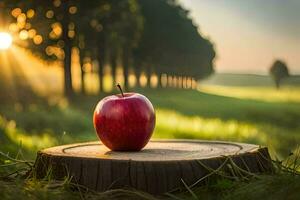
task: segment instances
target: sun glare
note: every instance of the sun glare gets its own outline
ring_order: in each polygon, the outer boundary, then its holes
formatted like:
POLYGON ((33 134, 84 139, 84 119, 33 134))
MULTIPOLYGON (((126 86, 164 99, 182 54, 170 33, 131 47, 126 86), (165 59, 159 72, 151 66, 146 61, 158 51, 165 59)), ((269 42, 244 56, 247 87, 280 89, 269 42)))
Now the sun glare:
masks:
POLYGON ((12 36, 8 33, 4 32, 0 32, 0 50, 5 50, 9 48, 11 46, 12 42, 12 36))

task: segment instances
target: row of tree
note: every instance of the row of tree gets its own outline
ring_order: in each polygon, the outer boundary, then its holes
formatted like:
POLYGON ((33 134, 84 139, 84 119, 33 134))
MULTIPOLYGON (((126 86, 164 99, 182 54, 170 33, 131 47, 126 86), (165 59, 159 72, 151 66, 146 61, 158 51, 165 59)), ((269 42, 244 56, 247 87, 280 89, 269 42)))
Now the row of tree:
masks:
MULTIPOLYGON (((129 69, 133 69, 137 76, 142 72, 146 72, 149 76, 155 72, 159 77, 163 74, 191 77, 195 79, 199 79, 208 75, 213 72, 213 61, 215 53, 212 43, 200 35, 197 27, 188 16, 188 12, 184 9, 174 0, 95 0, 91 1, 77 0, 30 0, 26 1, 16 0, 4 0, 0 6, 10 15, 9 19, 11 24, 17 24, 17 34, 30 35, 24 38, 26 47, 36 54, 47 60, 62 60, 64 68, 64 87, 66 95, 72 95, 71 56, 73 47, 77 47, 79 51, 82 71, 82 88, 84 92, 84 61, 88 58, 98 61, 98 72, 100 83, 100 92, 103 88, 103 69, 105 63, 109 63, 114 78, 116 73, 117 61, 121 60, 124 76, 124 87, 128 88, 129 69)), ((18 44, 23 45, 24 41, 18 44)))

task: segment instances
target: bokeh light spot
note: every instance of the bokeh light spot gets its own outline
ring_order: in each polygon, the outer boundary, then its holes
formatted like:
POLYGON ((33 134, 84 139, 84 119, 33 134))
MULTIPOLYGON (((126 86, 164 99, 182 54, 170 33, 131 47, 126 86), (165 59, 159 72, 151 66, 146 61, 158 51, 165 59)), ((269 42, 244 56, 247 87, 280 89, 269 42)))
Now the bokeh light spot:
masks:
POLYGON ((22 13, 22 10, 20 8, 16 8, 11 11, 11 15, 16 18, 22 13))
POLYGON ((43 41, 43 39, 41 35, 36 35, 35 37, 34 35, 33 42, 37 45, 38 45, 42 43, 43 41))
POLYGON ((54 12, 52 10, 48 10, 46 13, 46 17, 49 18, 49 19, 54 17, 54 12))
POLYGON ((28 39, 28 32, 26 30, 22 30, 19 34, 19 38, 22 40, 24 40, 28 39))
POLYGON ((36 12, 32 9, 29 9, 26 14, 27 14, 27 18, 31 18, 34 17, 35 13, 36 12))
POLYGON ((71 14, 75 14, 77 11, 77 7, 75 6, 71 6, 69 9, 69 13, 71 14))

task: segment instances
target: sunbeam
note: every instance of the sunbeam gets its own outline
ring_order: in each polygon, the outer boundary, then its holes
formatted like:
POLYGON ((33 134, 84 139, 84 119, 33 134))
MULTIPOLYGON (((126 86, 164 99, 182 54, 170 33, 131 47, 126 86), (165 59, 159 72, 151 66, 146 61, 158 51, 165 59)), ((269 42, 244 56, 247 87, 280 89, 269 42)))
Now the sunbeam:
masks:
POLYGON ((32 87, 32 89, 40 95, 46 95, 50 93, 55 96, 56 95, 62 95, 63 91, 63 69, 60 62, 49 63, 45 62, 31 54, 27 51, 21 48, 16 47, 12 49, 13 55, 16 61, 18 68, 22 72, 24 76, 24 80, 32 87))

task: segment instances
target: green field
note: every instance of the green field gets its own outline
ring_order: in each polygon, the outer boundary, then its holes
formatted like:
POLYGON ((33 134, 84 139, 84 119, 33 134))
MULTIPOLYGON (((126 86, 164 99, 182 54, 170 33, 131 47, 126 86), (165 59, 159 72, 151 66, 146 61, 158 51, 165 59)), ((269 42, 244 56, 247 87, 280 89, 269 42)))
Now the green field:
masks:
MULTIPOLYGON (((251 88, 239 88, 219 87, 206 86, 199 91, 166 89, 158 90, 149 90, 139 91, 149 97, 156 109, 157 115, 157 123, 154 135, 157 138, 184 138, 205 139, 238 141, 254 143, 268 146, 273 154, 281 157, 287 154, 296 147, 300 140, 300 125, 298 121, 300 117, 300 88, 295 88, 292 90, 289 88, 277 91, 272 88, 267 89, 251 88), (212 94, 212 91, 219 93, 227 93, 232 95, 225 96, 212 94), (252 93, 258 96, 247 97, 252 93), (209 92, 202 92, 202 90, 209 90, 209 92), (272 95, 274 99, 269 99, 272 95)), ((78 141, 96 140, 97 139, 93 129, 92 120, 92 115, 96 102, 102 97, 87 97, 77 96, 68 105, 63 99, 54 105, 48 105, 47 102, 37 102, 26 105, 18 104, 1 106, 1 119, 0 124, 4 132, 4 136, 8 139, 18 145, 21 141, 24 148, 29 151, 38 149, 57 144, 78 141)))
MULTIPOLYGON (((273 87, 274 83, 271 77, 266 75, 246 74, 239 74, 221 73, 217 73, 212 75, 204 80, 201 81, 202 84, 207 85, 212 85, 233 86, 241 86, 260 87, 273 87)), ((283 80, 282 83, 285 86, 300 86, 300 75, 291 75, 290 77, 283 80)))
MULTIPOLYGON (((216 83, 200 82, 198 90, 155 89, 149 90, 138 89, 137 91, 146 95, 156 107, 157 123, 154 135, 155 138, 184 138, 235 141, 253 143, 269 147, 272 157, 282 159, 287 157, 291 152, 296 150, 300 142, 300 87, 296 84, 284 85, 279 91, 268 85, 250 85, 246 87, 235 85, 226 84, 222 86, 216 83)), ((34 159, 38 149, 60 144, 83 141, 97 140, 92 123, 92 115, 95 105, 105 94, 98 96, 76 96, 69 102, 64 99, 53 100, 40 97, 32 98, 26 94, 26 98, 30 98, 30 101, 6 102, 0 105, 0 150, 11 155, 21 155, 27 159, 34 159), (20 145, 22 149, 20 154, 20 145)), ((282 188, 286 190, 276 196, 280 199, 285 192, 290 191, 292 195, 296 195, 300 188, 298 175, 294 178, 278 175, 271 182, 269 177, 253 181, 249 183, 243 182, 238 188, 233 182, 229 184, 230 191, 234 191, 230 197, 238 199, 246 196, 250 199, 259 198, 255 195, 266 195, 267 191, 275 191, 286 182, 295 182, 293 191, 292 187, 282 188), (250 195, 247 187, 254 188, 260 184, 266 184, 266 191, 260 191, 256 194, 250 195)), ((40 192, 45 193, 44 199, 48 199, 49 195, 54 198, 58 194, 66 196, 75 194, 62 190, 56 191, 46 189, 40 184, 25 186, 23 181, 12 182, 8 183, 15 186, 24 192, 21 188, 28 188, 30 195, 36 195, 40 192)), ((219 187, 221 196, 226 198, 228 190, 225 183, 219 187)), ((7 185, 3 184, 0 188, 8 194, 12 192, 7 185)), ((195 189, 199 196, 203 197, 207 194, 200 189, 195 189)), ((251 78, 255 83, 255 78, 251 78)))

